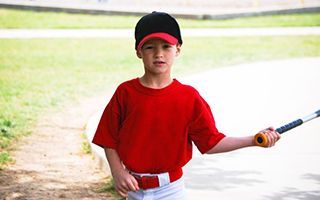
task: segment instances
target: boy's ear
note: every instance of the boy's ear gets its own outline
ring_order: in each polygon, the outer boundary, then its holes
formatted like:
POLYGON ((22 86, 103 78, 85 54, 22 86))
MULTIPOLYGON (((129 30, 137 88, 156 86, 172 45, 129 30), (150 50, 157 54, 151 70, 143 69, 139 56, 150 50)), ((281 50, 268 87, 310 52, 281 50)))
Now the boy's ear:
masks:
POLYGON ((136 50, 136 53, 137 57, 141 59, 142 58, 141 53, 139 50, 136 50))
POLYGON ((176 49, 177 49, 176 52, 176 56, 179 56, 181 51, 181 45, 179 44, 177 44, 176 49))

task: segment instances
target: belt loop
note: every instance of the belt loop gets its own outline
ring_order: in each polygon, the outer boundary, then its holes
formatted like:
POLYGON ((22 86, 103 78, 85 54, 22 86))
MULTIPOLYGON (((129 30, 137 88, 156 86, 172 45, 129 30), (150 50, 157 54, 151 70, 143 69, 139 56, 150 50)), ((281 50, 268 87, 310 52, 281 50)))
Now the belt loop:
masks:
POLYGON ((170 178, 169 173, 163 173, 158 175, 159 183, 160 187, 167 185, 170 183, 170 178))

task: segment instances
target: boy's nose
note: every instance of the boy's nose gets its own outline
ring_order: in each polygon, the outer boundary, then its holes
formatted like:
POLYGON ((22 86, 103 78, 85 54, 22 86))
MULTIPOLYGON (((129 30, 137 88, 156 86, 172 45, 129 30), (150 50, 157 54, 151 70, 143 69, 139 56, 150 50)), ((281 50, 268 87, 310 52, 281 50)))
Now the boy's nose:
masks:
POLYGON ((156 48, 155 51, 155 57, 162 57, 163 55, 163 50, 160 48, 156 48))

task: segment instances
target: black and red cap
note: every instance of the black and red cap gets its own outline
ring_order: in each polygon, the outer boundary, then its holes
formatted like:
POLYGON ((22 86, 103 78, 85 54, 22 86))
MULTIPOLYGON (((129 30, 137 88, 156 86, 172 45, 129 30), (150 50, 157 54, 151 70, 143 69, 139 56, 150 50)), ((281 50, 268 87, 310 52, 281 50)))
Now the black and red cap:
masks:
POLYGON ((173 17, 166 13, 162 12, 155 12, 155 11, 151 13, 142 17, 138 22, 135 28, 135 48, 136 50, 141 48, 145 42, 151 39, 156 38, 162 39, 169 43, 174 45, 180 43, 178 44, 182 44, 182 40, 179 26, 177 22, 173 17))

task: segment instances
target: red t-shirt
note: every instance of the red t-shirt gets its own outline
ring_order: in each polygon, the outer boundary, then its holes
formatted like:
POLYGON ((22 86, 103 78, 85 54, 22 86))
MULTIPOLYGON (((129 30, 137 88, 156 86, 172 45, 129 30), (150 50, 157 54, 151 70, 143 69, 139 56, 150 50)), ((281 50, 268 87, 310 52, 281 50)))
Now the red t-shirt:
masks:
POLYGON ((219 142, 225 135, 221 133, 217 130, 213 116, 209 106, 205 101, 193 87, 182 84, 175 79, 170 85, 162 89, 152 89, 143 86, 138 78, 123 83, 119 86, 104 111, 92 142, 102 147, 112 148, 116 150, 121 160, 128 169, 138 173, 161 173, 171 171, 183 166, 192 158, 192 142, 195 144, 201 153, 205 153, 219 142))

